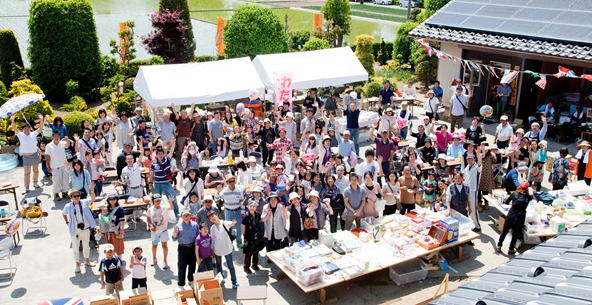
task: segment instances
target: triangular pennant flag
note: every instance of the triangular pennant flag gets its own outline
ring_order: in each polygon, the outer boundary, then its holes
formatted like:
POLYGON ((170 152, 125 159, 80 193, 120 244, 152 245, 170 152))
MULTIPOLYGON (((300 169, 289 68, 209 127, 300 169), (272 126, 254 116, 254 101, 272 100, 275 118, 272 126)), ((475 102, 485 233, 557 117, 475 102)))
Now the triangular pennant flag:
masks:
POLYGON ((500 83, 511 83, 516 77, 519 73, 518 71, 509 70, 505 70, 504 74, 501 79, 500 83))
POLYGON ((566 68, 562 66, 559 66, 559 72, 552 75, 558 78, 565 77, 575 78, 577 77, 573 71, 566 68))
POLYGON ((486 67, 491 74, 495 77, 499 79, 499 77, 498 77, 496 72, 494 68, 490 66, 486 66, 486 67))
POLYGON ((470 65, 475 69, 479 69, 477 65, 474 63, 470 61, 469 60, 470 65))
POLYGON ((465 64, 467 68, 472 71, 472 69, 469 64, 468 61, 463 59, 462 62, 463 60, 464 66, 465 64))
POLYGON ((592 75, 588 75, 584 74, 579 77, 586 79, 590 81, 592 81, 592 75))
POLYGON ((425 45, 426 41, 423 37, 422 39, 418 39, 417 42, 423 45, 424 43, 425 45))
POLYGON ((477 66, 479 71, 480 71, 482 75, 484 75, 483 70, 482 72, 481 67, 479 63, 476 63, 477 66))
POLYGON ((452 59, 453 65, 454 67, 456 63, 456 57, 452 56, 450 56, 451 61, 452 59))
POLYGON ((538 86, 542 89, 544 90, 546 86, 547 83, 546 76, 545 74, 540 74, 540 77, 541 79, 535 83, 538 86))

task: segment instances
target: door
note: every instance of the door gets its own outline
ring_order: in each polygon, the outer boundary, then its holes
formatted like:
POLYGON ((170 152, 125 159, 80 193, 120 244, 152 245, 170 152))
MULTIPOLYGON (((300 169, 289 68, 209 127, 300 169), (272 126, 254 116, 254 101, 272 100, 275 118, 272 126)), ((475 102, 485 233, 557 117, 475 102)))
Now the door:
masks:
MULTIPOLYGON (((521 88, 522 88, 519 99, 517 102, 518 113, 515 115, 519 118, 524 120, 525 119, 534 112, 534 107, 536 104, 539 88, 535 83, 541 78, 536 78, 530 74, 523 74, 521 88)), ((542 61, 526 59, 525 62, 524 70, 537 71, 541 71, 542 61)))

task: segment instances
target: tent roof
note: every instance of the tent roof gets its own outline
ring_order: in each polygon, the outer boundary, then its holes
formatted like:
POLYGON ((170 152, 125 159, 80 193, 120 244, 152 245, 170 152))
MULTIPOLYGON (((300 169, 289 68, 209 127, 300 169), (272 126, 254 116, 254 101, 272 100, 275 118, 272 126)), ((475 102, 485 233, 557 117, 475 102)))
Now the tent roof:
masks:
POLYGON ((264 87, 251 61, 248 57, 200 63, 141 66, 134 82, 134 90, 152 106, 167 106, 173 103, 177 105, 187 105, 192 103, 201 104, 231 100, 248 97, 250 89, 257 89, 262 94, 264 87))
POLYGON ((368 74, 350 47, 342 47, 313 51, 261 55, 257 55, 253 62, 258 74, 266 88, 271 89, 275 89, 274 72, 293 72, 293 89, 300 89, 329 86, 354 82, 368 80, 368 74))

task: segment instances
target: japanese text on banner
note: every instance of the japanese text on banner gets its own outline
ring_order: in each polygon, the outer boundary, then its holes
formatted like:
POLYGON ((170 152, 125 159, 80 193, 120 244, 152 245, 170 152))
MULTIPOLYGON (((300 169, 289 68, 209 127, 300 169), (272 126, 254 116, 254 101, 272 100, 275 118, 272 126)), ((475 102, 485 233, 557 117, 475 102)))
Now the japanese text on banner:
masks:
POLYGON ((219 17, 217 20, 217 25, 216 36, 215 40, 216 52, 220 55, 224 55, 225 44, 224 43, 223 37, 224 31, 224 27, 227 21, 228 20, 219 17))
POLYGON ((285 101, 290 101, 290 111, 292 111, 292 78, 293 72, 285 72, 283 73, 274 73, 275 79, 275 110, 277 111, 279 105, 281 105, 285 101))
POLYGON ((314 16, 314 29, 322 29, 323 17, 323 15, 319 13, 315 13, 314 16))
MULTIPOLYGON (((120 22, 119 25, 119 32, 121 32, 125 30, 130 30, 129 26, 127 26, 126 27, 125 22, 120 22)), ((125 36, 127 37, 120 37, 119 41, 119 45, 122 46, 122 44, 126 42, 126 39, 129 37, 125 36)), ((123 49, 123 53, 127 52, 127 48, 124 47, 123 49)), ((120 56, 120 60, 123 61, 123 57, 120 56)))

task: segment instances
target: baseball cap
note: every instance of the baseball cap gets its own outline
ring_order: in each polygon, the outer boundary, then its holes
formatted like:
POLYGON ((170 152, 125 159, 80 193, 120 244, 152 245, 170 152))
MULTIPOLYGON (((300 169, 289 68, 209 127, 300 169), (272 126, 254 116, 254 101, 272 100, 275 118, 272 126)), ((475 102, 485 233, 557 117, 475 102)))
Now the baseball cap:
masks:
POLYGON ((502 115, 500 119, 501 120, 506 120, 507 122, 508 118, 506 115, 502 115))
POLYGON ((294 116, 292 112, 289 112, 285 115, 288 117, 294 118, 294 116))
POLYGON ((104 249, 105 252, 113 251, 115 250, 113 244, 106 244, 105 248, 104 249))
POLYGON ((162 199, 161 194, 155 193, 152 196, 152 198, 153 202, 159 200, 161 200, 162 199))
POLYGON ((475 155, 473 154, 467 154, 466 159, 475 159, 475 155))
POLYGON ((357 99, 357 93, 355 91, 351 91, 353 92, 350 92, 350 97, 353 99, 357 99))
POLYGON ((213 201, 214 200, 212 196, 213 195, 205 195, 204 197, 204 201, 207 200, 212 200, 213 201))
POLYGON ((191 210, 189 209, 184 209, 181 213, 181 215, 187 215, 187 214, 191 215, 191 210))
POLYGON ((345 130, 343 134, 346 135, 350 135, 350 134, 349 130, 345 130))
POLYGON ((141 111, 140 112, 144 110, 140 107, 136 107, 135 110, 135 112, 141 111))
POLYGON ((408 102, 406 101, 404 101, 400 104, 403 105, 408 105, 408 102))
POLYGON ((134 250, 138 249, 142 250, 142 247, 138 244, 137 244, 133 247, 133 251, 136 251, 134 250))

